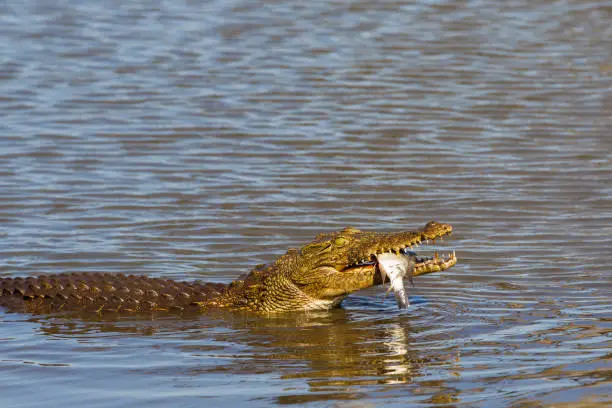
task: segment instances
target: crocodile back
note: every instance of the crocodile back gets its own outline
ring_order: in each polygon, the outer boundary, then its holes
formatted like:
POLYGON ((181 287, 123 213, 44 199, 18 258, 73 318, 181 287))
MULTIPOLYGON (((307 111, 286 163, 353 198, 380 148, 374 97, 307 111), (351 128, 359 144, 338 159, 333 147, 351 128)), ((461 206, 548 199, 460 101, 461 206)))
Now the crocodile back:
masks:
POLYGON ((46 275, 37 277, 17 278, 0 278, 0 305, 11 311, 33 313, 46 313, 52 311, 130 312, 172 311, 195 310, 214 306, 214 300, 226 291, 226 285, 217 283, 185 282, 143 276, 108 273, 70 273, 68 274, 46 275))

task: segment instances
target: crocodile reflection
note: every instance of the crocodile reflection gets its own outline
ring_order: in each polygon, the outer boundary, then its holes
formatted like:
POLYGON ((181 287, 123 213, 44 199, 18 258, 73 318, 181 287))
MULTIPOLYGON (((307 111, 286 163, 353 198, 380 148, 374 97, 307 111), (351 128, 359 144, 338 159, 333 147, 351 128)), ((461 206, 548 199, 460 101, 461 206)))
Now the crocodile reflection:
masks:
MULTIPOLYGON (((219 312, 204 316, 200 315, 184 316, 180 319, 170 315, 161 315, 152 320, 139 320, 134 317, 119 321, 101 316, 85 317, 75 321, 74 316, 55 318, 37 316, 29 319, 38 323, 43 334, 55 337, 87 339, 88 344, 97 343, 98 337, 128 340, 133 337, 157 337, 164 348, 174 347, 202 362, 194 367, 176 367, 176 371, 195 376, 218 373, 239 375, 260 374, 272 374, 284 380, 304 380, 308 385, 308 396, 314 397, 338 392, 348 399, 359 386, 385 386, 401 383, 411 383, 427 368, 449 363, 433 352, 430 356, 419 347, 415 347, 408 316, 392 312, 387 316, 380 317, 380 311, 350 311, 338 309, 331 312, 321 312, 286 314, 265 318, 246 313, 219 312), (167 338, 173 339, 168 346, 167 338)), ((278 398, 291 400, 290 394, 278 398)))

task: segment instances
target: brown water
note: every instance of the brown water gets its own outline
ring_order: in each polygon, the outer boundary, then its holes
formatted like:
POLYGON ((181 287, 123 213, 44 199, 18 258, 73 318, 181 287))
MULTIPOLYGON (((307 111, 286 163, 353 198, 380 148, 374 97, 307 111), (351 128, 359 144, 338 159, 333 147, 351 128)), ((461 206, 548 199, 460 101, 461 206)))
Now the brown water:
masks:
POLYGON ((446 273, 417 278, 409 310, 401 313, 379 287, 348 298, 342 309, 327 313, 269 318, 222 313, 190 318, 165 317, 80 320, 0 313, 0 407, 76 406, 127 407, 263 406, 273 404, 351 407, 426 405, 469 406, 601 406, 612 403, 612 133, 612 10, 609 1, 420 1, 414 2, 298 1, 21 1, 3 0, 0 13, 0 275, 11 276, 72 271, 116 271, 225 282, 322 232, 350 225, 375 230, 420 227, 431 218, 452 223, 459 264, 446 273))

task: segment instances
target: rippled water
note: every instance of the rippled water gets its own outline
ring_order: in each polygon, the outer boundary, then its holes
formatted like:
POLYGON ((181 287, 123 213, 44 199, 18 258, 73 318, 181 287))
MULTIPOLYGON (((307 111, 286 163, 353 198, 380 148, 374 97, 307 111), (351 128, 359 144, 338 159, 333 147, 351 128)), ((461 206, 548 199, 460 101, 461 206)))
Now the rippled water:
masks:
POLYGON ((431 218, 452 223, 459 264, 446 273, 416 278, 409 310, 401 313, 379 287, 348 298, 342 309, 327 313, 264 318, 227 312, 181 318, 169 316, 77 319, 0 313, 0 405, 9 407, 68 406, 113 407, 222 406, 308 403, 348 407, 444 404, 462 406, 603 406, 612 403, 612 277, 610 269, 612 238, 612 9, 607 1, 429 1, 405 2, 314 1, 122 2, 3 0, 0 13, 0 275, 11 276, 70 271, 113 271, 225 282, 322 232, 350 225, 375 230, 420 227, 431 218))

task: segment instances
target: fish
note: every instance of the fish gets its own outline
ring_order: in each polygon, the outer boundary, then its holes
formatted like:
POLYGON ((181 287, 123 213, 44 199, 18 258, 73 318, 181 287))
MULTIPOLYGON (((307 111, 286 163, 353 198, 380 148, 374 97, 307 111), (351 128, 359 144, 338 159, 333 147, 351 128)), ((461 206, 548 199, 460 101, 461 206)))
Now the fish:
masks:
POLYGON ((417 257, 413 255, 401 253, 399 254, 387 253, 377 255, 378 266, 383 283, 389 278, 390 286, 387 292, 393 291, 397 305, 399 309, 408 309, 409 302, 406 290, 404 286, 404 278, 408 278, 412 284, 412 275, 417 257))

